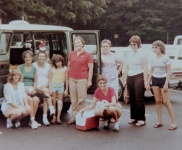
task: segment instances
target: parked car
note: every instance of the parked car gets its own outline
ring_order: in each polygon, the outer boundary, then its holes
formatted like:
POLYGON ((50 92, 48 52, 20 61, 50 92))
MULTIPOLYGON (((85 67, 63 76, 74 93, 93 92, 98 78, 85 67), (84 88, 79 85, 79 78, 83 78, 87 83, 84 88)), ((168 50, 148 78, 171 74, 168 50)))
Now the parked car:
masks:
POLYGON ((167 53, 169 56, 171 60, 171 76, 169 84, 170 89, 171 88, 178 88, 182 89, 182 83, 181 85, 182 77, 182 46, 180 45, 168 45, 167 47, 166 45, 167 53))

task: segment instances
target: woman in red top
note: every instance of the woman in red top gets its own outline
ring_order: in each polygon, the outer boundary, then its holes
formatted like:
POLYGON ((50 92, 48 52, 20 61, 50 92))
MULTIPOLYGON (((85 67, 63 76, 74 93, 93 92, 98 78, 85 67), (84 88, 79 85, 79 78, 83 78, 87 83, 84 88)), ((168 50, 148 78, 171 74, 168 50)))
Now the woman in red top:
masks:
POLYGON ((87 94, 87 89, 92 85, 93 67, 93 59, 90 53, 86 52, 84 48, 84 40, 80 37, 76 37, 73 42, 74 46, 74 51, 72 51, 69 55, 68 59, 68 63, 69 89, 72 107, 72 117, 68 122, 69 125, 75 123, 75 116, 77 112, 81 109, 85 107, 86 100, 87 94))
MULTIPOLYGON (((94 95, 92 103, 88 106, 80 110, 81 114, 82 113, 86 110, 92 109, 95 108, 95 115, 101 118, 114 118, 115 120, 115 125, 113 129, 115 131, 119 131, 119 119, 122 113, 122 107, 116 98, 116 95, 114 90, 112 87, 108 87, 107 85, 107 81, 104 75, 99 75, 97 79, 97 81, 98 87, 94 93, 94 95)), ((109 128, 109 124, 107 120, 106 120, 104 124, 104 128, 107 129, 109 128)))

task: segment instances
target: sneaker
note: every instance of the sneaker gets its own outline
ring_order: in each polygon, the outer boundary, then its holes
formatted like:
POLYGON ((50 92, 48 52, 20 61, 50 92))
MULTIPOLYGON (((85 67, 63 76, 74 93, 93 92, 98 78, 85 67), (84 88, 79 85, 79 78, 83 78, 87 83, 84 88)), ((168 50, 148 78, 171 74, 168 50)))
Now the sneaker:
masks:
POLYGON ((16 122, 15 120, 15 128, 20 128, 21 126, 20 121, 18 121, 16 122))
POLYGON ((9 130, 9 128, 13 128, 13 126, 12 122, 8 121, 10 120, 8 118, 6 122, 6 126, 9 130))
POLYGON ((50 111, 50 116, 55 115, 55 111, 54 108, 51 108, 50 111))
POLYGON ((37 129, 38 127, 36 122, 34 121, 32 122, 31 123, 31 128, 33 129, 37 129))
POLYGON ((120 127, 119 122, 116 122, 114 126, 113 131, 119 131, 120 127))
POLYGON ((41 127, 41 124, 36 121, 35 121, 38 127, 41 127))
POLYGON ((48 118, 43 118, 43 123, 45 126, 49 126, 50 124, 48 120, 46 119, 48 118))

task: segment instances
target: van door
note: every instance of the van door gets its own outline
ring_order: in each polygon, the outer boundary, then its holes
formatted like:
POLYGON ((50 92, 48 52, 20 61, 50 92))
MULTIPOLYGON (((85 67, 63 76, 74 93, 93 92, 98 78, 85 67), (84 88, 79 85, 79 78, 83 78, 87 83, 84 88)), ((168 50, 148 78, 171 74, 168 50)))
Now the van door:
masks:
POLYGON ((100 42, 100 32, 97 30, 79 30, 75 30, 70 32, 70 40, 71 50, 73 50, 73 38, 77 36, 78 36, 82 37, 85 41, 85 43, 84 47, 87 52, 91 53, 92 56, 94 61, 93 75, 92 80, 92 86, 88 89, 88 93, 92 95, 97 87, 97 85, 96 80, 98 75, 101 74, 101 59, 100 42))
POLYGON ((7 82, 7 78, 9 73, 9 64, 10 66, 9 57, 9 48, 12 35, 12 32, 3 32, 3 30, 0 34, 0 98, 4 97, 3 96, 3 85, 7 82))

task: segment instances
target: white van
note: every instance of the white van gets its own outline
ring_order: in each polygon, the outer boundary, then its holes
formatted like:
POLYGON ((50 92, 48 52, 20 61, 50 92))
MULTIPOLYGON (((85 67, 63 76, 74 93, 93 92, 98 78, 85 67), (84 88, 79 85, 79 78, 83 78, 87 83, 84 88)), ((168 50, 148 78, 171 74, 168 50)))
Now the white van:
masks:
POLYGON ((97 87, 96 82, 97 75, 101 73, 101 61, 99 34, 99 30, 90 31, 88 30, 76 31, 68 27, 61 26, 43 25, 34 24, 30 24, 25 21, 19 20, 17 21, 13 21, 8 24, 0 24, 0 97, 2 100, 3 94, 3 86, 7 81, 7 77, 9 73, 9 69, 13 68, 23 63, 23 61, 21 57, 22 53, 26 50, 32 50, 35 55, 37 50, 37 40, 44 39, 47 43, 46 48, 49 54, 50 59, 54 54, 59 54, 63 56, 67 60, 69 54, 73 49, 73 38, 76 36, 81 36, 85 41, 85 49, 89 51, 92 55, 94 60, 94 72, 92 81, 93 85, 89 88, 88 92, 92 94, 97 87))

